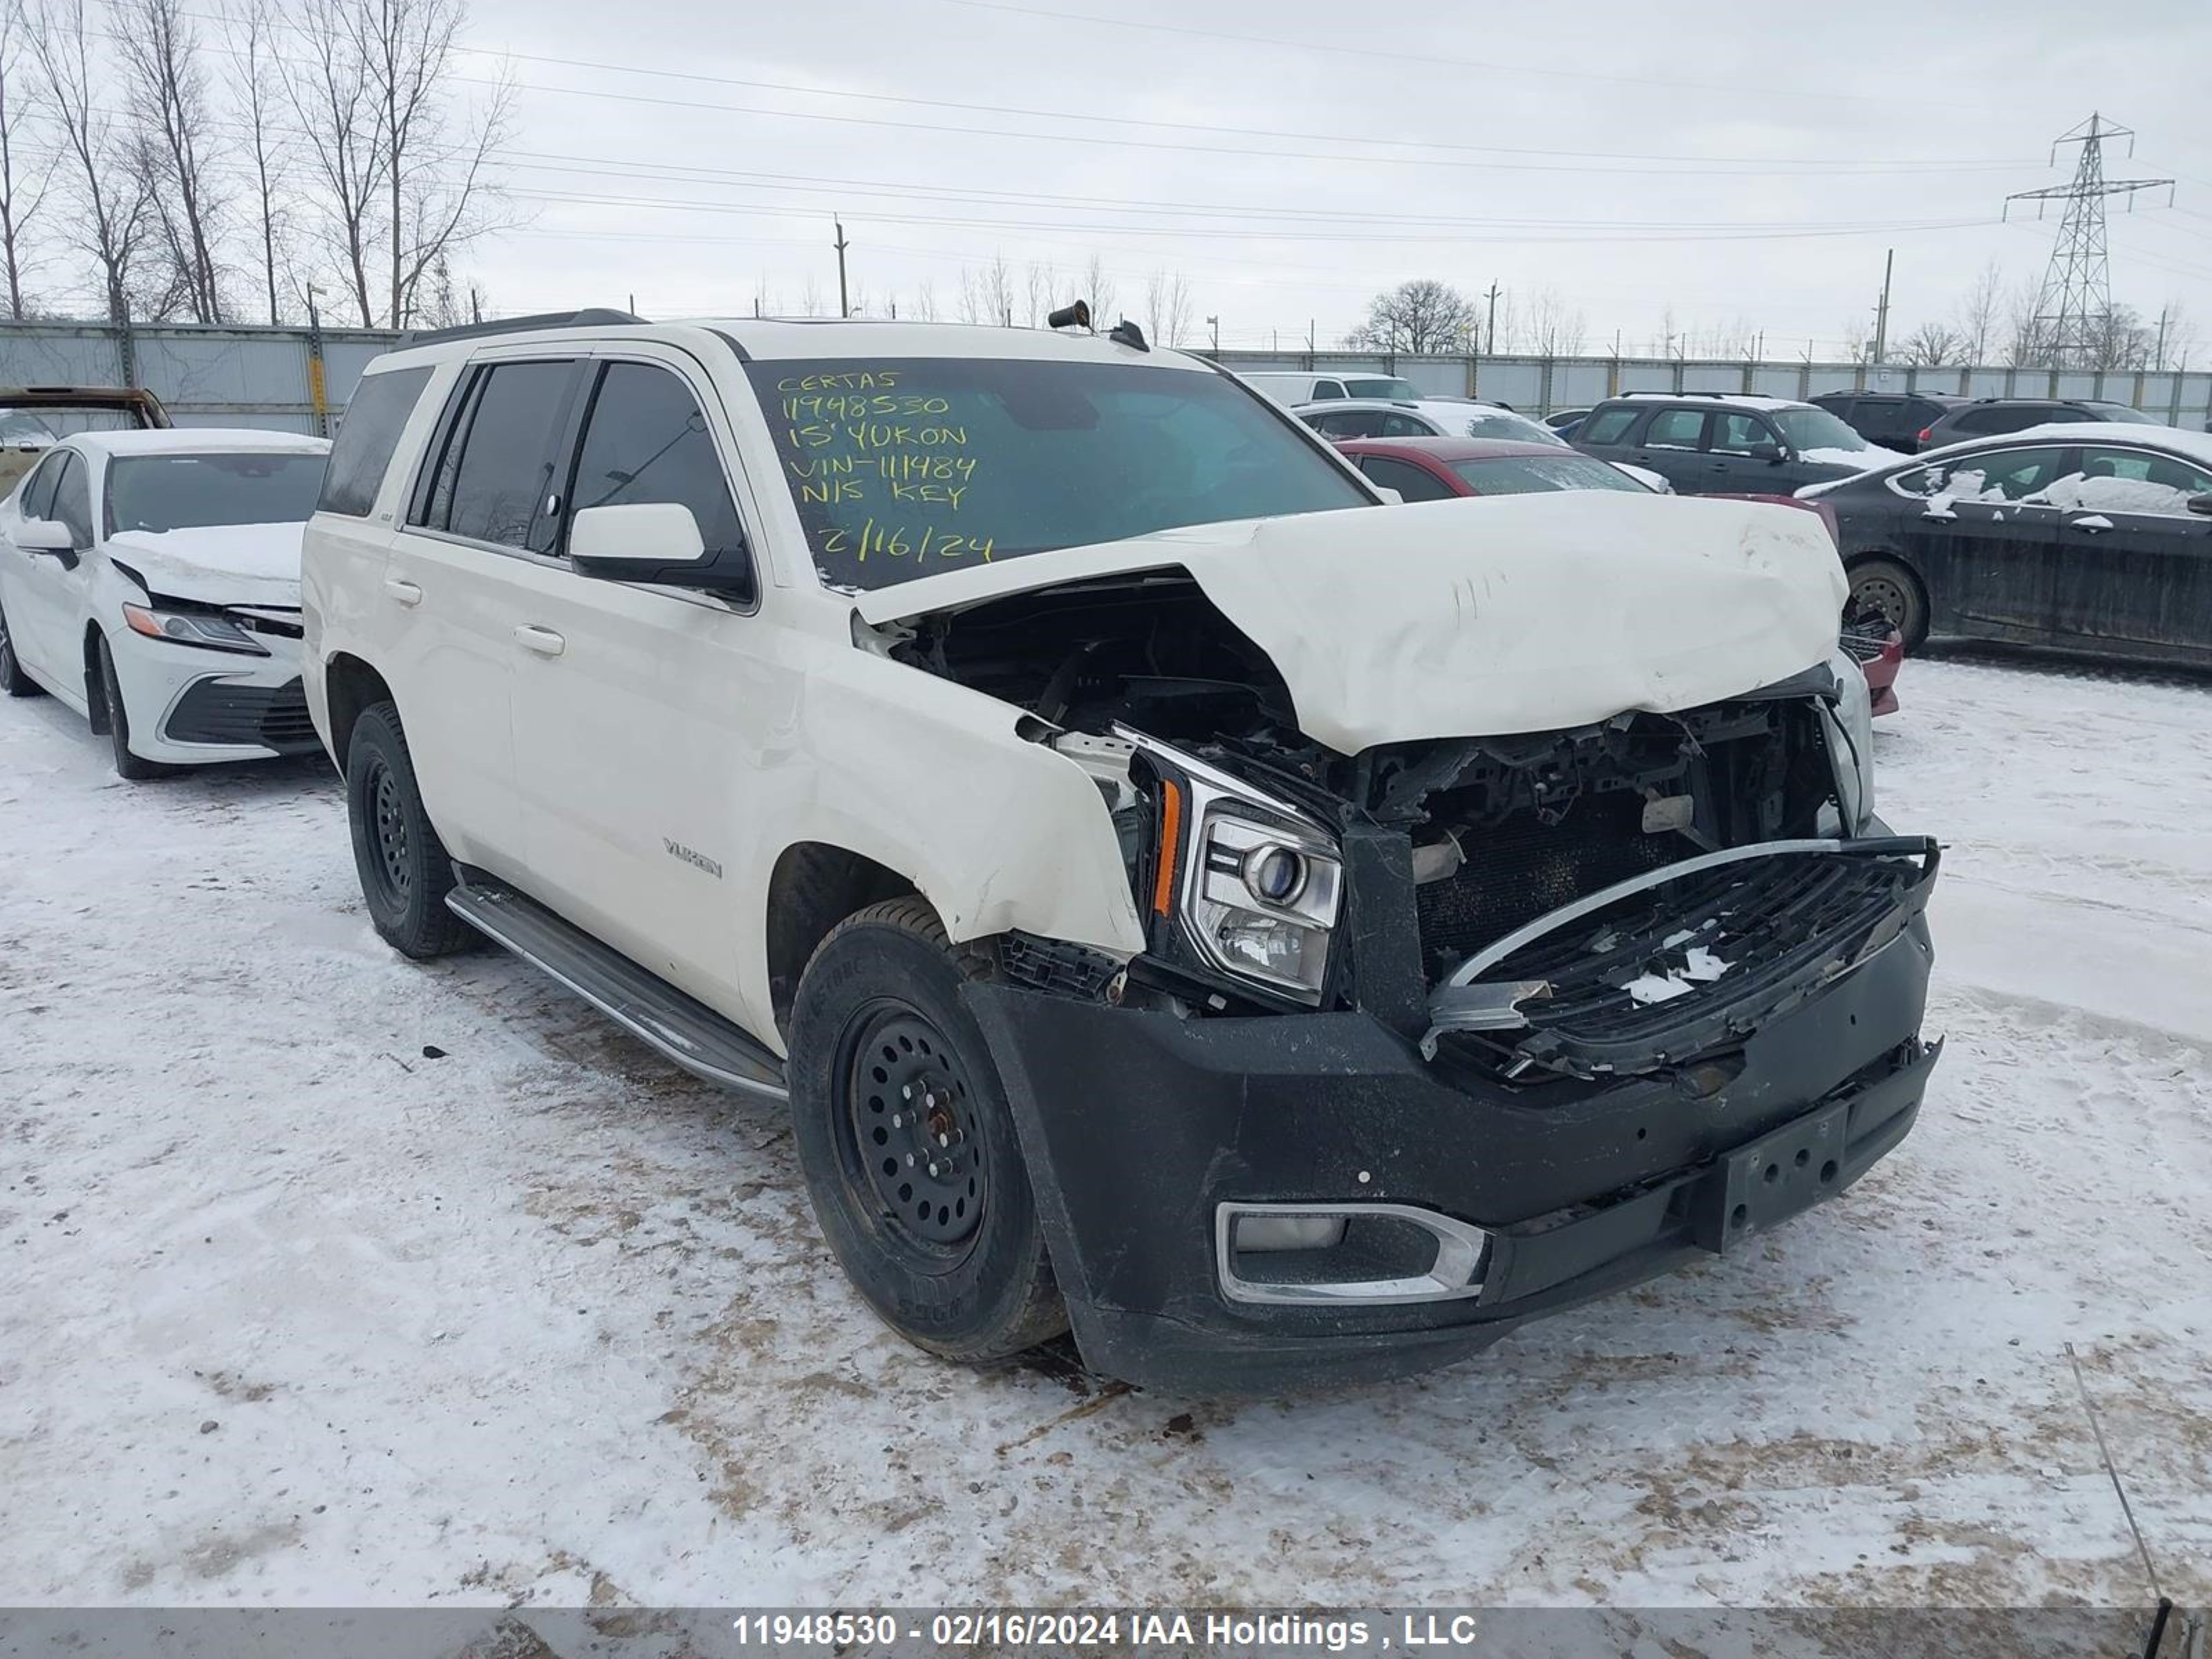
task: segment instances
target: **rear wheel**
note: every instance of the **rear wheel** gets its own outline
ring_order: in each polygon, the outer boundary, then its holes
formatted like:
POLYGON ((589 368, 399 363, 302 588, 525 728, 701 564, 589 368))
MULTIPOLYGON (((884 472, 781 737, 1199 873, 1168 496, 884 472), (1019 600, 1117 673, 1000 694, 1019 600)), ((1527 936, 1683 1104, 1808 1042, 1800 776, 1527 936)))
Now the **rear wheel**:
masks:
POLYGON ((471 944, 478 936, 446 908, 445 900, 455 883, 450 858, 428 818, 396 707, 386 700, 363 711, 355 722, 348 744, 345 777, 349 824, 359 878, 373 925, 387 943, 410 957, 423 959, 449 954, 471 944))
POLYGON ((0 608, 0 690, 10 696, 26 697, 40 694, 42 690, 25 672, 17 655, 4 611, 0 608))
POLYGON ((1849 571, 1851 599, 1863 610, 1881 611, 1897 629, 1907 651, 1917 650, 1926 641, 1929 628, 1928 606, 1925 594, 1913 572, 1895 561, 1876 557, 1853 563, 1849 571))
POLYGON ((951 945, 929 905, 911 896, 873 905, 841 923, 814 953, 798 988, 791 1030, 790 1085, 796 1142, 819 1223, 849 1278, 884 1322, 920 1347, 974 1364, 1007 1359, 1067 1328, 1006 1093, 981 1032, 958 999, 961 982, 992 972, 988 956, 951 945))
POLYGON ((108 641, 102 635, 96 647, 97 666, 107 732, 110 738, 115 772, 125 781, 146 781, 166 775, 173 769, 140 757, 131 750, 129 717, 108 641))

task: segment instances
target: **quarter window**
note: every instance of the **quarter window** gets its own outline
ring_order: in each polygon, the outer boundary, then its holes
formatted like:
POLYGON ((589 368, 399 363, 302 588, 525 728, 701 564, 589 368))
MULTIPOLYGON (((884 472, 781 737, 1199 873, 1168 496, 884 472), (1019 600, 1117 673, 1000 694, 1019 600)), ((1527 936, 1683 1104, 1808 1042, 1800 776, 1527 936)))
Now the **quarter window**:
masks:
POLYGON ((600 506, 665 503, 681 505, 691 510, 708 556, 735 552, 744 542, 739 516, 704 415, 687 385, 671 370, 651 365, 617 362, 605 368, 592 400, 569 495, 571 513, 600 506))
POLYGON ((1575 435, 1583 442, 1591 444, 1614 444, 1623 441, 1640 412, 1633 407, 1616 407, 1601 410, 1589 417, 1575 435))
POLYGON ((1416 416, 1396 413, 1388 413, 1382 416, 1381 434, 1387 437, 1405 437, 1437 435, 1432 426, 1416 416))
POLYGON ((1930 469, 1934 492, 1956 501, 1999 505, 2008 503, 2043 506, 2051 504, 2045 492, 2063 477, 2062 465, 2066 452, 2059 447, 2002 449, 1950 462, 1945 466, 1930 469))
POLYGON ((1344 385, 1335 380, 1318 380, 1313 385, 1310 401, 1343 399, 1347 396, 1344 385))
POLYGON ((1693 409, 1668 409, 1655 413, 1644 441, 1646 447, 1690 449, 1698 448, 1708 411, 1693 409))

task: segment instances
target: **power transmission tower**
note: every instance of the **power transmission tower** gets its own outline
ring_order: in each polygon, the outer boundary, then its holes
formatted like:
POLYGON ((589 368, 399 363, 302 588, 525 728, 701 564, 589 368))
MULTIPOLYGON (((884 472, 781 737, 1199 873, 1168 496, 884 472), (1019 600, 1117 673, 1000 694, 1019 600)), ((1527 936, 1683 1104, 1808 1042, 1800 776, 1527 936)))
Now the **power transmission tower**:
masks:
POLYGON ((2057 199, 2066 204, 2036 307, 2032 362, 2064 368, 2102 368, 2110 331, 2111 301, 2105 201, 2109 196, 2125 195, 2130 207, 2138 190, 2174 185, 2172 179, 2106 179, 2101 147, 2106 140, 2126 138, 2132 155, 2134 131, 2105 122, 2094 112, 2090 118, 2053 143, 2053 163, 2059 146, 2077 142, 2081 148, 2071 184, 2014 193, 2007 198, 2007 216, 2012 201, 2036 201, 2039 204, 2057 199))

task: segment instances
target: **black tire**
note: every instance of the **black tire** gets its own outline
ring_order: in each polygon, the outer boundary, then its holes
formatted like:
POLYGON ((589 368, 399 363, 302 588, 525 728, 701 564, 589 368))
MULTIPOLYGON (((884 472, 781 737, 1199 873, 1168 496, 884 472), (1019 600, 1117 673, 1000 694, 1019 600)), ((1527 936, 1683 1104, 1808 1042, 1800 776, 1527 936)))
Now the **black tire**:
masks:
POLYGON ((789 1077, 795 1139, 818 1222, 849 1278, 881 1319, 912 1343, 945 1358, 978 1364, 1002 1361, 1061 1334, 1067 1325, 1001 1079, 980 1029, 958 1000, 963 979, 990 976, 994 963, 985 952, 951 945, 927 903, 909 896, 871 905, 834 928, 812 956, 798 988, 791 1028, 789 1077))
POLYGON ((96 660, 106 727, 111 744, 114 769, 123 780, 134 782, 149 781, 168 775, 173 769, 138 757, 129 748, 130 731, 129 719, 109 645, 103 635, 96 644, 96 660))
POLYGON ((1929 630, 1929 606, 1925 592, 1914 572, 1890 558, 1872 557, 1854 562, 1848 569, 1851 599, 1862 610, 1882 612, 1898 629, 1906 652, 1917 651, 1925 643, 1929 630))
POLYGON ((349 817, 357 872, 370 918, 378 933, 397 950, 412 958, 427 959, 453 953, 473 944, 479 936, 446 908, 445 899, 455 884, 451 860, 427 816, 396 707, 389 700, 373 705, 358 716, 349 736, 344 771, 349 817))
POLYGON ((43 690, 25 671, 16 653, 3 609, 0 611, 0 690, 12 697, 26 697, 42 694, 43 690))

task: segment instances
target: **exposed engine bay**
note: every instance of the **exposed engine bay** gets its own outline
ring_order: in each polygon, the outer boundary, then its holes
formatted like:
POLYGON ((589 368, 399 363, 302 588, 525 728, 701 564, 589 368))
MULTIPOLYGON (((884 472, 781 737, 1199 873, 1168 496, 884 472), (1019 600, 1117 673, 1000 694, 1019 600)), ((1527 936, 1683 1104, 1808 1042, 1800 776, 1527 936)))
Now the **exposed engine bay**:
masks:
POLYGON ((1358 1006, 1509 1078, 1657 1069, 1728 1046, 1790 996, 1741 997, 1753 981, 1821 981, 1893 939, 1934 874, 1933 848, 1863 842, 1844 782, 1864 769, 1835 709, 1838 684, 1826 666, 1727 701, 1673 713, 1632 712, 1564 730, 1388 744, 1344 756, 1302 734, 1285 683, 1267 655, 1179 573, 1152 572, 1026 592, 901 625, 890 654, 1028 711, 1028 734, 1066 753, 1097 780, 1111 811, 1152 948, 1129 965, 1121 994, 1169 996, 1194 1013, 1358 1006), (1568 933, 1530 939, 1481 985, 1454 977, 1477 953, 1555 913, 1618 888, 1568 933), (1668 875, 1687 862, 1771 843, 1775 858, 1710 862, 1698 880, 1668 875), (1732 1013, 1681 1038, 1691 1001, 1732 1013))

